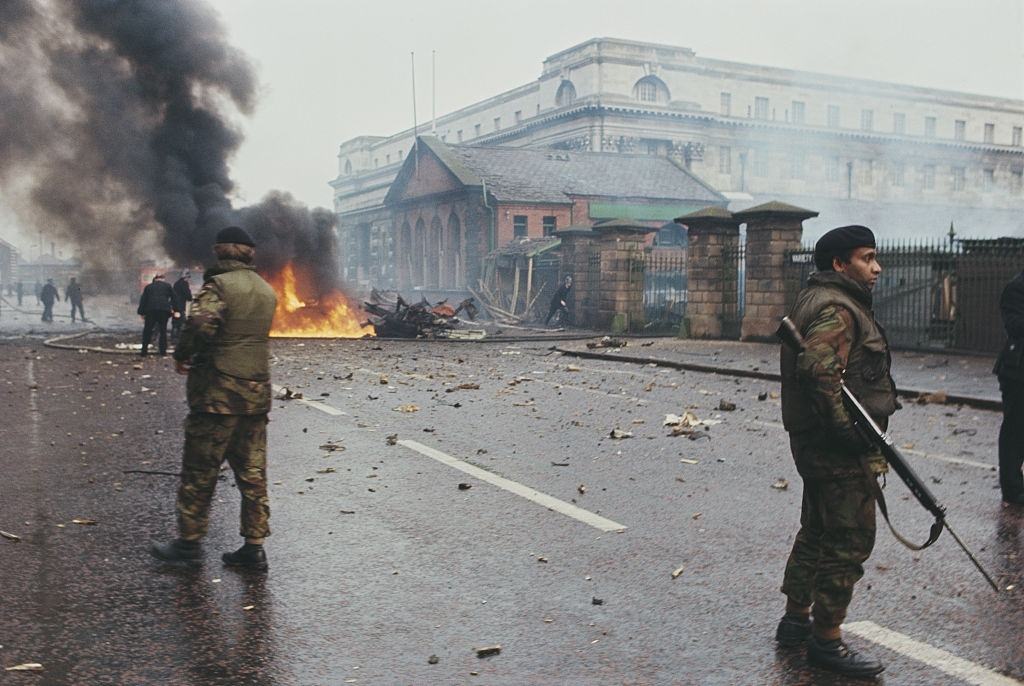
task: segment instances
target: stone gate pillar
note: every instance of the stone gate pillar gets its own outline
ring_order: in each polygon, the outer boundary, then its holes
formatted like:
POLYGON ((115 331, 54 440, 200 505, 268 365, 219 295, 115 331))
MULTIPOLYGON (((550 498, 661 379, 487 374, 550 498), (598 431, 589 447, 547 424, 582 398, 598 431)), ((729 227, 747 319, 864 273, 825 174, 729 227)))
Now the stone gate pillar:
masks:
POLYGON ((643 302, 644 274, 643 252, 645 235, 657 230, 628 220, 611 220, 593 226, 593 231, 597 236, 594 246, 600 257, 597 288, 599 294, 596 315, 592 325, 596 328, 619 332, 641 328, 645 320, 643 302))
POLYGON ((711 206, 673 220, 687 227, 688 236, 687 259, 687 292, 686 319, 688 335, 693 338, 735 338, 738 334, 738 265, 739 221, 725 208, 711 206))
POLYGON ((742 340, 775 341, 774 335, 780 320, 786 313, 785 261, 787 252, 800 249, 804 220, 819 216, 817 212, 774 201, 734 213, 736 219, 746 224, 745 279, 745 308, 740 335, 742 340))

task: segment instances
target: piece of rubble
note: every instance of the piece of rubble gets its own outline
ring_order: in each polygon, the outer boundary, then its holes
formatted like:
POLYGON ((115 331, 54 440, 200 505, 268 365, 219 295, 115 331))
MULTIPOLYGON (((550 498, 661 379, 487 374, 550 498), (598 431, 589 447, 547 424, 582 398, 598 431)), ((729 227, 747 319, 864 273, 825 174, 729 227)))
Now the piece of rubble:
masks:
POLYGON ((419 406, 409 403, 411 404, 404 404, 397 407, 393 408, 394 411, 405 413, 411 413, 419 411, 419 406))
POLYGON ((604 604, 604 600, 595 596, 596 597, 592 597, 592 605, 602 605, 604 604))
POLYGON ((762 392, 758 394, 757 398, 759 401, 763 401, 767 400, 769 396, 768 392, 762 392))
POLYGON ((276 399, 283 400, 299 400, 303 399, 303 394, 300 392, 296 392, 285 386, 275 397, 276 399))
POLYGON ((45 671, 41 663, 24 663, 5 668, 5 671, 14 672, 14 671, 23 672, 40 672, 45 671))
POLYGON ((333 467, 328 467, 319 470, 318 469, 316 473, 321 474, 326 474, 335 473, 336 469, 333 467))
POLYGON ((478 383, 461 383, 456 386, 448 388, 444 391, 449 394, 458 390, 478 390, 480 387, 478 383))
POLYGON ((427 662, 432 665, 437 664, 439 663, 439 659, 437 655, 436 655, 431 654, 428 658, 427 662))
POLYGON ((582 371, 581 367, 580 367, 576 365, 570 364, 566 366, 566 371, 573 372, 578 372, 582 371))
POLYGON ((494 645, 475 648, 476 655, 478 658, 482 658, 494 655, 500 654, 502 647, 499 643, 494 645))
POLYGON ((21 540, 20 536, 6 531, 0 530, 0 537, 10 540, 14 542, 20 542, 21 540))
POLYGON ((390 446, 396 445, 398 440, 398 434, 392 434, 387 436, 386 437, 386 444, 390 446))
POLYGON ((617 428, 613 428, 608 436, 613 439, 623 439, 633 437, 632 432, 622 430, 617 428))
POLYGON ((772 488, 779 490, 787 490, 789 485, 789 481, 783 478, 779 478, 772 484, 772 488))
POLYGON ((671 577, 673 580, 678 578, 683 572, 685 567, 681 566, 680 567, 676 569, 671 572, 671 577))
POLYGON ((98 521, 86 518, 75 518, 70 521, 75 524, 88 526, 97 525, 98 521))
POLYGON ((461 490, 468 490, 472 488, 472 484, 464 482, 460 482, 458 485, 458 489, 461 490))
POLYGON ((718 407, 719 411, 735 411, 737 406, 733 402, 722 399, 719 403, 718 407))
POLYGON ((698 464, 699 461, 697 460, 686 458, 680 458, 680 462, 682 463, 694 465, 698 464))
POLYGON ((589 349, 602 348, 620 348, 625 347, 629 344, 624 340, 611 338, 610 336, 605 336, 599 341, 586 343, 586 347, 589 349))
POLYGON ((933 393, 924 393, 918 396, 916 400, 917 404, 947 404, 948 396, 945 391, 937 391, 933 393))
POLYGON ((329 442, 319 446, 319 449, 329 452, 338 452, 343 451, 346 449, 344 445, 336 442, 329 442))
POLYGON ((577 488, 578 493, 582 494, 581 495, 586 493, 587 492, 587 488, 584 484, 580 484, 577 488))

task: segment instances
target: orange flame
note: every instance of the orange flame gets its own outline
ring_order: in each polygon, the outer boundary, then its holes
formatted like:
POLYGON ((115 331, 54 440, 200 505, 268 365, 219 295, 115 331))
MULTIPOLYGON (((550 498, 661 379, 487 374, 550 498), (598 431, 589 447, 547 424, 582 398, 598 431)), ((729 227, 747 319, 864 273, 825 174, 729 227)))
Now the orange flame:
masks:
POLYGON ((366 320, 364 313, 352 304, 341 291, 330 291, 307 303, 299 293, 309 289, 298 279, 292 263, 288 263, 281 272, 267 279, 277 294, 277 304, 270 336, 276 337, 319 338, 356 338, 373 334, 373 326, 363 327, 360 323, 366 320))

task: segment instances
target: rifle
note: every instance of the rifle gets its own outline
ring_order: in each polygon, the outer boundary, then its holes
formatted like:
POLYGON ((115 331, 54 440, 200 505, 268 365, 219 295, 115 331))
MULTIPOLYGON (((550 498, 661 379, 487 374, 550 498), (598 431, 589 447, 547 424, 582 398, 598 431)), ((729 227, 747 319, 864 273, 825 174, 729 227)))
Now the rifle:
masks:
MULTIPOLYGON (((922 545, 914 544, 898 533, 890 521, 885 499, 875 476, 865 462, 860 461, 884 518, 895 538, 909 549, 917 551, 927 548, 937 540, 943 529, 947 530, 992 588, 999 593, 999 588, 974 555, 951 528, 946 520, 946 507, 940 504, 934 495, 913 469, 887 433, 882 430, 844 382, 839 380, 843 403, 856 429, 870 446, 879 450, 886 460, 922 506, 932 514, 935 520, 931 527, 928 538, 922 545)), ((800 332, 789 317, 784 317, 776 333, 782 343, 799 354, 805 350, 805 342, 800 332)))

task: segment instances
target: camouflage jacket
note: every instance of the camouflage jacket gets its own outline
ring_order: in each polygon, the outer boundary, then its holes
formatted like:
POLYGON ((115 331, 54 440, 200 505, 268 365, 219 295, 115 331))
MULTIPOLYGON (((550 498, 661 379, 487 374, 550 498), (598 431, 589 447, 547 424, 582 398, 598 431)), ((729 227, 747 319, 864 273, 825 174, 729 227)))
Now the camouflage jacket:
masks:
POLYGON ((204 274, 204 285, 194 298, 189 316, 184 326, 174 353, 174 359, 192 364, 187 381, 187 398, 191 412, 233 415, 251 415, 268 413, 271 407, 271 385, 269 379, 253 380, 224 373, 213 364, 213 348, 223 334, 222 328, 228 313, 230 296, 214 276, 239 269, 253 269, 248 265, 236 261, 222 260, 204 274))

